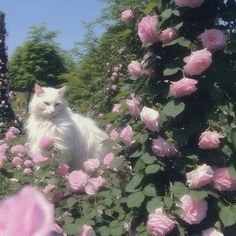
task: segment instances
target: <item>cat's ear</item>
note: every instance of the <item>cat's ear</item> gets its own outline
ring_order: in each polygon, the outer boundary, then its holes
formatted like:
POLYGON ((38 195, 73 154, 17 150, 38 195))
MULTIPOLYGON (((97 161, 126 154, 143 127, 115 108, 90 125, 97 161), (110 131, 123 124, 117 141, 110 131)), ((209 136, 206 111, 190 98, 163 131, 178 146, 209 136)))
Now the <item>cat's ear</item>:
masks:
POLYGON ((62 86, 62 88, 58 90, 58 93, 62 96, 64 96, 67 88, 65 85, 63 88, 62 86))
POLYGON ((42 87, 37 84, 35 84, 35 89, 34 87, 36 96, 39 96, 44 92, 42 87))

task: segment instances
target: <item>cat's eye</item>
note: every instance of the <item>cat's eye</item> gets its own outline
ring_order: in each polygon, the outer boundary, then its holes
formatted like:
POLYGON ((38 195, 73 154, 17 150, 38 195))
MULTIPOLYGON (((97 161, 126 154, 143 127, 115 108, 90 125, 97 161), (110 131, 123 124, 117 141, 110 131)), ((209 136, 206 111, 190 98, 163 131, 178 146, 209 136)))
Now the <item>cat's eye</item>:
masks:
POLYGON ((48 107, 49 103, 48 102, 44 102, 44 105, 45 103, 48 107))
POLYGON ((56 106, 60 105, 60 103, 55 103, 55 107, 56 106))

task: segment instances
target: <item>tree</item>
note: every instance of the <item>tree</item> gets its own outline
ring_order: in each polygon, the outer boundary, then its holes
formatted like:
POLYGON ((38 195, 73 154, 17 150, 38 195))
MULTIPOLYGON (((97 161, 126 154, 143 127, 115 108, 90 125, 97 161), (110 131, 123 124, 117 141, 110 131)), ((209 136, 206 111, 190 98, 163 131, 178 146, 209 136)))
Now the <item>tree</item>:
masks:
POLYGON ((5 41, 6 32, 5 25, 5 14, 2 12, 0 12, 0 138, 1 138, 12 121, 14 121, 15 116, 10 104, 9 95, 9 82, 8 78, 7 61, 8 60, 6 52, 5 41))
POLYGON ((32 27, 29 32, 29 36, 22 46, 18 47, 10 59, 9 68, 10 78, 13 88, 17 91, 21 91, 26 93, 27 103, 28 105, 35 82, 45 86, 56 86, 64 82, 60 76, 67 71, 65 61, 61 50, 54 41, 54 39, 57 35, 57 32, 53 31, 48 31, 44 25, 39 27, 32 27))

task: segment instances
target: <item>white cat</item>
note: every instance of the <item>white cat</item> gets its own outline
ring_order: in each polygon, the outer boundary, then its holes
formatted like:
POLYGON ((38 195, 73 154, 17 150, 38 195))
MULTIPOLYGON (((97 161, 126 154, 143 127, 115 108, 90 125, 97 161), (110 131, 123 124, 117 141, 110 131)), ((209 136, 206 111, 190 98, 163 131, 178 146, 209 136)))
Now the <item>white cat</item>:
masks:
POLYGON ((67 159, 72 169, 77 169, 81 168, 83 162, 90 158, 94 158, 101 159, 105 154, 105 149, 102 142, 108 138, 107 134, 99 128, 95 122, 91 119, 78 114, 73 113, 69 108, 64 98, 66 87, 60 89, 56 89, 47 87, 40 87, 37 83, 35 86, 35 93, 29 105, 29 112, 30 114, 26 126, 27 137, 30 151, 32 155, 36 154, 40 152, 39 145, 40 141, 43 137, 52 138, 54 141, 55 145, 63 154, 67 159))

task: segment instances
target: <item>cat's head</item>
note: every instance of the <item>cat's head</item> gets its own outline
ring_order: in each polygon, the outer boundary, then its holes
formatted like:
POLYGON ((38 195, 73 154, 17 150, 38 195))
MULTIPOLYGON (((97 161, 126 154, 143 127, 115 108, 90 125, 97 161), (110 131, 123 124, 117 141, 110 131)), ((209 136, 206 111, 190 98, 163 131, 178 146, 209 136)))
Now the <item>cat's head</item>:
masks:
POLYGON ((62 89, 58 89, 47 87, 42 87, 37 84, 35 84, 35 93, 29 105, 30 114, 31 113, 37 115, 35 116, 44 117, 50 119, 51 119, 57 116, 66 109, 67 105, 64 99, 64 95, 66 90, 66 87, 60 88, 62 89))

